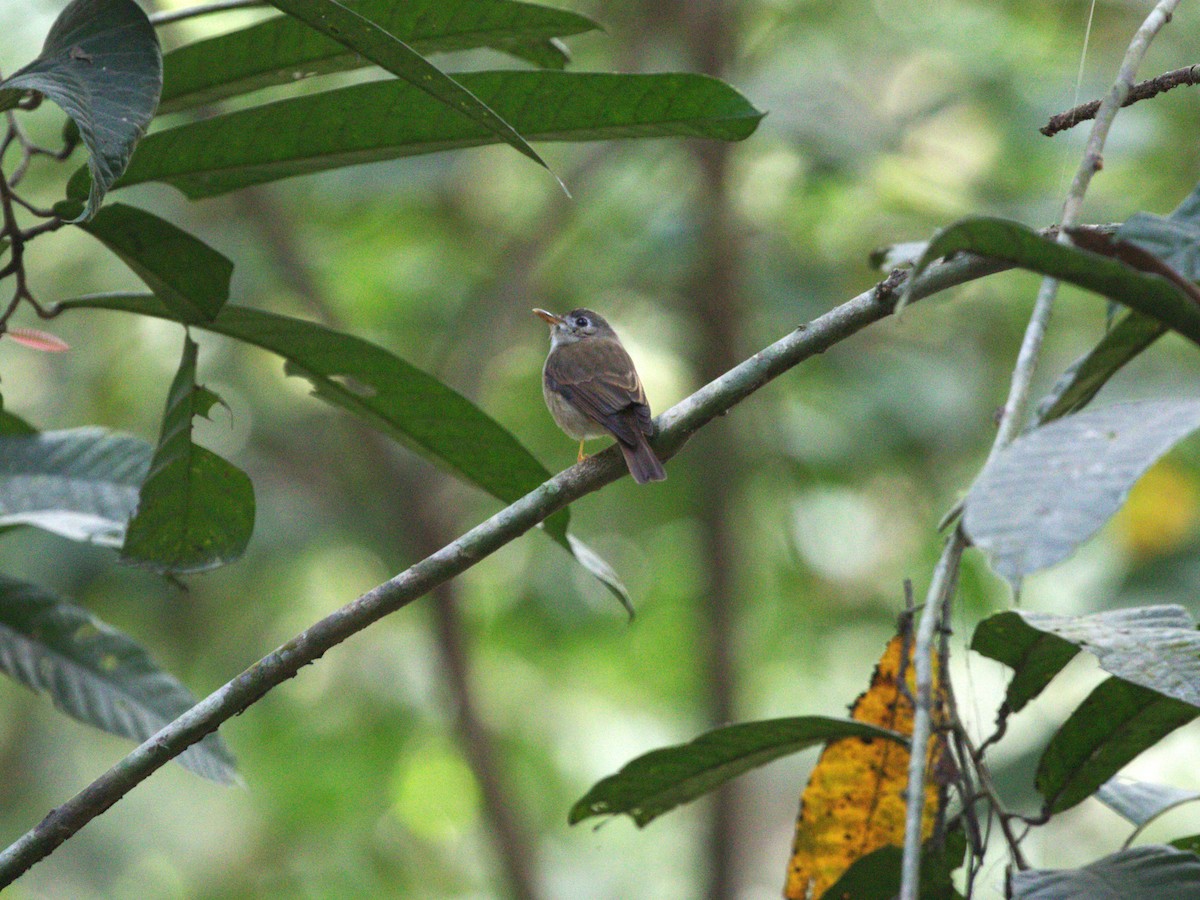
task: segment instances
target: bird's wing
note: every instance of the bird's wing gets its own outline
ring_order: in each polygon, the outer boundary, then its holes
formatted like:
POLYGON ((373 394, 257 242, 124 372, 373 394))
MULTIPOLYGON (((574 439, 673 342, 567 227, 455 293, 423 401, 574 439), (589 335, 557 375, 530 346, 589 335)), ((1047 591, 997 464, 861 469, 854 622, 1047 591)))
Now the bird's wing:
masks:
POLYGON ((575 405, 580 411, 610 431, 622 442, 633 446, 638 443, 637 430, 648 435, 652 429, 650 413, 643 388, 628 354, 619 343, 604 338, 562 346, 548 358, 544 373, 547 386, 575 405))

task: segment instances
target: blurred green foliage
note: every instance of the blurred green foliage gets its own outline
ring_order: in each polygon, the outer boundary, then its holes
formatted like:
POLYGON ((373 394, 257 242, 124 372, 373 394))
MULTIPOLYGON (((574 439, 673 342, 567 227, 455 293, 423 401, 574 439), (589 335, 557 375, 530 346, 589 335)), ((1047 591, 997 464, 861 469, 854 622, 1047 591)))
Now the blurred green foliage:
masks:
MULTIPOLYGON (((972 480, 988 449, 1036 279, 1013 272, 923 302, 791 372, 697 436, 669 466, 670 481, 648 489, 624 480, 574 506, 572 527, 619 570, 640 613, 631 626, 603 589, 551 545, 531 537, 506 548, 455 583, 476 709, 493 736, 511 808, 531 837, 538 882, 546 897, 696 897, 704 878, 704 803, 676 811, 640 833, 628 823, 568 828, 566 811, 594 782, 645 750, 690 739, 706 726, 699 646, 703 557, 696 462, 718 428, 741 447, 742 470, 728 473, 736 514, 735 700, 739 719, 842 713, 866 683, 912 578, 920 595, 941 542, 934 525, 972 480)), ((591 306, 613 321, 637 362, 656 413, 699 387, 689 274, 710 249, 697 242, 697 160, 683 140, 538 148, 574 195, 506 147, 344 169, 192 204, 162 185, 130 188, 127 197, 194 232, 235 262, 231 302, 336 323, 446 380, 510 429, 553 471, 572 462, 574 450, 543 408, 539 382, 547 335, 528 308, 591 306)), ((866 258, 877 245, 920 238, 965 213, 1006 215, 1038 227, 1053 221, 1084 139, 1084 128, 1048 141, 1035 131, 1053 113, 1104 92, 1142 11, 1119 3, 1098 7, 1080 84, 1075 86, 1089 3, 745 0, 739 7, 737 65, 724 76, 769 115, 753 138, 731 151, 730 188, 745 270, 736 352, 743 356, 874 283, 866 258)), ((13 898, 490 897, 505 893, 480 790, 454 726, 457 711, 430 602, 422 601, 355 637, 222 729, 249 787, 226 790, 167 767, 17 883, 13 898)), ((250 473, 258 495, 258 525, 243 562, 177 586, 114 563, 113 553, 23 531, 0 541, 0 569, 66 593, 139 640, 200 696, 300 630, 495 511, 497 504, 307 396, 307 383, 284 377, 276 357, 203 333, 198 376, 232 407, 196 424, 198 439, 250 473)), ((5 407, 44 429, 95 423, 153 440, 180 342, 176 325, 92 312, 52 323, 74 350, 53 357, 0 341, 5 407)), ((61 718, 43 698, 0 684, 0 823, 13 838, 112 764, 127 744, 61 718)), ((1120 114, 1085 211, 1087 222, 1120 221, 1139 209, 1165 214, 1195 185, 1196 89, 1186 87, 1120 114)), ((1065 613, 1115 605, 1123 590, 1180 601, 1180 585, 1194 587, 1196 528, 1185 530, 1164 566, 1114 526, 1062 568, 1027 580, 1021 603, 1065 613)), ((609 29, 568 41, 578 70, 688 69, 671 3, 561 1, 609 29)), ((803 756, 748 777, 737 845, 743 897, 778 896, 806 766, 803 756)), ((45 301, 138 284, 85 236, 65 230, 30 247, 31 283, 45 301)), ((1105 399, 1189 392, 1200 370, 1193 347, 1169 335, 1105 389, 1105 399)), ((1103 332, 1101 307, 1064 289, 1038 378, 1043 389, 1103 332)), ((29 0, 1 12, 0 60, 29 58, 61 4, 29 0)), ((971 554, 954 623, 957 633, 1008 602, 1002 584, 971 554)), ((1189 64, 1196 9, 1186 6, 1153 46, 1144 77, 1189 64)), ((1101 825, 1079 818, 1055 865, 1081 863, 1113 849, 1101 825)), ((961 702, 986 727, 999 691, 994 670, 974 662, 967 673, 982 699, 961 702)), ((241 12, 164 29, 165 47, 258 17, 241 12)), ((1196 739, 1180 736, 1146 765, 1183 771, 1196 739)), ((70 169, 40 165, 29 178, 54 199, 70 169)), ((62 117, 49 107, 30 122, 34 136, 53 143, 62 117)), ((1187 481, 1200 477, 1195 445, 1171 457, 1187 481)), ((1005 760, 1017 761, 1046 726, 1032 722, 1005 760)))

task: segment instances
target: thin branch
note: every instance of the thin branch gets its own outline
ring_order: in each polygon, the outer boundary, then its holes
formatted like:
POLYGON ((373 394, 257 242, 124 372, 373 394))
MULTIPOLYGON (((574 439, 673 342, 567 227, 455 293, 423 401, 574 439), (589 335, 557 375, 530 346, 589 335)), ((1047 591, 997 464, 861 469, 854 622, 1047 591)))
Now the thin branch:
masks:
MULTIPOLYGON (((276 649, 156 733, 74 797, 47 815, 38 825, 0 853, 0 888, 7 886, 166 763, 341 642, 386 615, 404 607, 526 533, 556 511, 620 478, 627 471, 615 446, 565 470, 427 558, 347 604, 276 649)), ((892 313, 896 296, 873 287, 760 351, 660 415, 654 447, 663 459, 669 459, 699 430, 781 374, 892 313)), ((918 279, 909 301, 1012 267, 1001 263, 965 256, 932 267, 918 279)))
MULTIPOLYGON (((967 542, 960 523, 949 540, 932 580, 920 623, 914 663, 919 702, 914 714, 913 751, 910 758, 909 785, 900 900, 917 900, 919 888, 921 830, 926 772, 926 745, 931 726, 932 668, 928 651, 936 623, 942 620, 951 597, 943 588, 954 581, 967 542)), ((1136 72, 1157 32, 1169 21, 1180 0, 1159 0, 1132 39, 1113 86, 1099 109, 1080 164, 1064 203, 1058 240, 1067 243, 1067 229, 1077 223, 1086 190, 1101 164, 1101 155, 1112 122, 1131 89, 1136 72)), ((1044 277, 1019 352, 1007 398, 989 460, 1013 440, 1026 417, 1033 378, 1059 284, 1056 279, 1044 277)))
MULTIPOLYGON (((1122 108, 1143 100, 1148 99, 1183 85, 1194 85, 1200 82, 1200 64, 1171 71, 1134 85, 1122 103, 1122 108)), ((1094 118, 1101 105, 1101 100, 1093 100, 1052 116, 1046 125, 1039 129, 1040 133, 1048 137, 1069 129, 1083 122, 1094 118)))
POLYGON ((148 20, 155 26, 171 24, 188 19, 206 15, 240 9, 266 6, 266 0, 218 0, 214 2, 180 10, 157 12, 150 15, 148 20))

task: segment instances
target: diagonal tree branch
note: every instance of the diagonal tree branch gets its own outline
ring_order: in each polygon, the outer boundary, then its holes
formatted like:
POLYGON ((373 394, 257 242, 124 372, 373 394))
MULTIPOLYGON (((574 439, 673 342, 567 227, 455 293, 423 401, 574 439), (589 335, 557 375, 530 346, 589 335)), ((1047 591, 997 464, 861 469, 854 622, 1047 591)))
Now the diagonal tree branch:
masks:
MULTIPOLYGON (((615 481, 628 471, 614 446, 562 472, 436 552, 324 618, 272 652, 170 723, 0 853, 0 888, 4 888, 163 765, 349 637, 470 568, 520 536, 566 505, 615 481)), ((892 313, 904 273, 894 273, 887 280, 795 330, 720 376, 660 416, 654 447, 664 460, 674 456, 692 435, 782 373, 892 313)), ((910 302, 953 286, 1010 268, 1007 264, 964 255, 928 269, 915 283, 910 302)))

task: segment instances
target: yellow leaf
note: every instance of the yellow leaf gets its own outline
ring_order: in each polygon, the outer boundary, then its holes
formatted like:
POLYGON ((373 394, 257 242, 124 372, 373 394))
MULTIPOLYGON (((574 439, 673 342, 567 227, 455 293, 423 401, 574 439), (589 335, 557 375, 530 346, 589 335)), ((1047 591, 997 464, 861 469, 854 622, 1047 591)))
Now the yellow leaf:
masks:
MULTIPOLYGON (((817 900, 858 859, 886 845, 902 846, 904 835, 905 800, 910 754, 904 746, 885 740, 844 739, 827 744, 804 792, 784 895, 789 900, 817 900)), ((852 708, 851 718, 912 735, 913 706, 909 699, 915 692, 911 654, 911 633, 906 630, 891 639, 871 679, 870 689, 860 696, 852 708), (904 667, 908 694, 900 692, 901 665, 906 654, 911 658, 904 667)), ((935 668, 934 731, 929 743, 922 840, 928 839, 944 809, 946 776, 949 760, 945 738, 946 698, 935 668)))
POLYGON ((1125 504, 1115 518, 1116 534, 1134 556, 1141 558, 1160 556, 1179 548, 1182 543, 1193 534, 1196 525, 1198 497, 1194 478, 1168 459, 1159 462, 1143 475, 1133 487, 1125 504))

